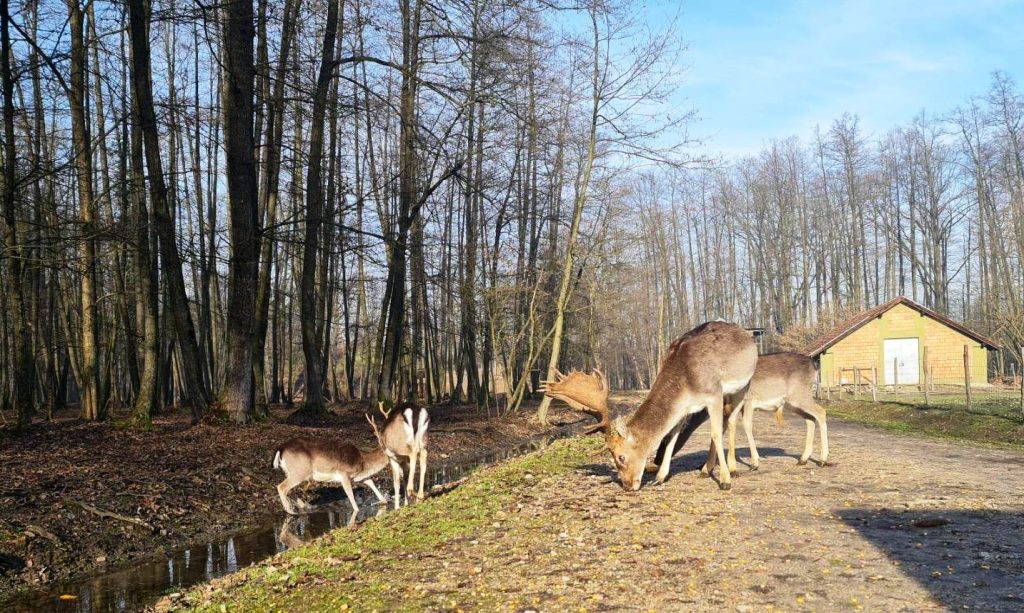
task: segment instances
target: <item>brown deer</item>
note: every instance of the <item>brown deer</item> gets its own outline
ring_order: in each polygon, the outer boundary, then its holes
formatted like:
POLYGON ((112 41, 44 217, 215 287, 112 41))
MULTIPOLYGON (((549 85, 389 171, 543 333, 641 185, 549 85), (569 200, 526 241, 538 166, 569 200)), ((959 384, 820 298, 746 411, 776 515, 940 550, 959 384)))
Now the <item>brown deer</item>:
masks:
MULTIPOLYGON (((752 433, 754 415, 757 410, 773 411, 777 422, 782 425, 783 410, 788 410, 805 418, 806 428, 805 448, 797 464, 805 465, 813 452, 815 425, 820 428, 821 453, 820 466, 830 466, 826 411, 816 401, 812 392, 818 370, 814 360, 802 354, 789 352, 760 355, 748 389, 742 401, 742 406, 736 406, 733 411, 742 411, 743 425, 748 441, 751 456, 750 463, 751 471, 759 468, 760 459, 752 433)), ((736 473, 735 418, 728 423, 728 467, 731 473, 736 473)), ((708 476, 715 466, 717 454, 713 447, 702 470, 702 476, 708 476)), ((679 451, 686 439, 676 441, 672 455, 679 451)), ((661 461, 664 451, 664 444, 656 456, 656 462, 661 461)))
MULTIPOLYGON (((287 494, 297 486, 309 480, 327 483, 340 483, 353 509, 353 516, 360 510, 353 493, 353 484, 364 485, 372 491, 380 502, 385 502, 385 498, 373 483, 372 477, 388 465, 389 459, 382 449, 364 451, 349 443, 340 443, 303 437, 288 440, 276 450, 272 463, 273 468, 283 470, 286 478, 276 487, 285 512, 292 515, 297 514, 296 507, 287 494)), ((310 505, 299 499, 296 505, 302 510, 307 510, 310 505)))
POLYGON ((379 427, 373 417, 367 417, 384 453, 391 464, 394 488, 394 505, 396 509, 401 505, 400 484, 403 474, 402 458, 408 458, 408 479, 406 487, 406 504, 409 497, 420 500, 424 498, 424 487, 427 458, 429 415, 426 409, 413 403, 404 403, 397 406, 390 411, 385 411, 381 402, 379 408, 384 417, 383 427, 379 427), (418 493, 414 493, 414 478, 417 466, 419 462, 419 484, 418 493))
MULTIPOLYGON (((606 449, 611 452, 623 489, 639 490, 647 458, 664 438, 668 449, 674 448, 681 432, 688 428, 693 415, 706 410, 711 419, 711 438, 722 466, 726 466, 722 443, 723 431, 723 395, 730 395, 741 400, 753 374, 757 360, 757 350, 751 334, 735 324, 723 322, 708 322, 690 331, 671 344, 650 392, 637 411, 627 418, 618 418, 609 424, 606 404, 596 402, 594 398, 607 398, 607 387, 599 375, 573 375, 545 383, 544 392, 553 398, 573 400, 577 408, 584 406, 601 420, 599 425, 606 433, 606 449)), ((664 454, 654 483, 662 483, 668 475, 671 454, 664 454)), ((731 479, 727 470, 720 471, 719 485, 722 490, 731 489, 731 479)), ((739 413, 734 412, 730 419, 735 420, 739 413)))

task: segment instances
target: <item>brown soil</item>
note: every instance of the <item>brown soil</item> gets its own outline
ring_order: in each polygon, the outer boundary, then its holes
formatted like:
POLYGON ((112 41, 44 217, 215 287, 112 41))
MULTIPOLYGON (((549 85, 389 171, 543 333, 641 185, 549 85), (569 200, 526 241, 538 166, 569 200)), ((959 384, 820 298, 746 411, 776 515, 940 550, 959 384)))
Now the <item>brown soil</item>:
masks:
MULTIPOLYGON (((208 422, 190 427, 187 415, 177 413, 157 417, 151 431, 132 430, 110 423, 87 423, 76 419, 71 411, 49 423, 37 423, 24 432, 0 431, 0 595, 31 585, 47 583, 210 538, 216 534, 252 526, 272 515, 283 515, 274 486, 282 477, 270 465, 274 448, 292 436, 303 435, 351 441, 364 449, 376 444, 359 403, 332 408, 331 415, 319 424, 289 424, 290 409, 277 406, 267 422, 242 427, 208 422)), ((519 416, 494 418, 469 406, 439 405, 431 408, 431 460, 458 461, 491 449, 507 447, 542 430, 528 421, 529 406, 519 416)), ((552 418, 557 424, 575 421, 581 417, 565 409, 553 409, 552 418)))

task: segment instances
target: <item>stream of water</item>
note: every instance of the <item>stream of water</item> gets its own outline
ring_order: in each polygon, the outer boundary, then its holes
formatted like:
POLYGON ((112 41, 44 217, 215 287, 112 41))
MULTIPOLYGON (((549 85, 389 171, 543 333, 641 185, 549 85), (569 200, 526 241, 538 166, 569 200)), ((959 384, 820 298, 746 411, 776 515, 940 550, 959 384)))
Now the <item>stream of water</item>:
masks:
MULTIPOLYGON (((297 517, 270 517, 257 527, 177 550, 165 556, 135 561, 111 570, 19 595, 9 600, 0 600, 0 611, 31 612, 117 613, 140 610, 152 605, 163 595, 181 591, 193 585, 232 573, 282 551, 305 543, 335 528, 360 522, 379 515, 392 508, 390 504, 370 504, 376 497, 364 495, 360 501, 360 511, 355 517, 343 495, 333 503, 297 517)), ((446 491, 475 469, 546 447, 551 441, 573 434, 570 429, 564 428, 552 434, 534 438, 514 447, 486 453, 465 461, 440 465, 428 471, 428 483, 432 491, 446 491)))

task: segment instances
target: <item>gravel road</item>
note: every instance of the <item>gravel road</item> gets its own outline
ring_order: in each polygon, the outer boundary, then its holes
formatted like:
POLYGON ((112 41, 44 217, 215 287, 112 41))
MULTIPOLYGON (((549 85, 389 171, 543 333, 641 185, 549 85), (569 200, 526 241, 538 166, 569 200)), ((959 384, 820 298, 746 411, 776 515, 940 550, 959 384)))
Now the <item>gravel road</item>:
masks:
POLYGON ((803 445, 803 420, 789 418, 781 429, 766 416, 759 416, 756 430, 762 459, 761 470, 751 473, 741 464, 731 492, 720 492, 714 483, 695 476, 705 454, 698 450, 707 439, 706 425, 696 433, 673 465, 673 476, 662 486, 646 486, 636 494, 620 490, 604 457, 585 463, 569 473, 547 477, 519 493, 517 507, 497 517, 491 528, 469 539, 451 543, 418 563, 419 577, 404 577, 395 595, 410 589, 437 608, 499 602, 512 609, 565 610, 841 610, 906 611, 959 609, 1024 610, 1024 453, 893 434, 833 420, 830 428, 834 467, 797 466, 796 459, 803 445))

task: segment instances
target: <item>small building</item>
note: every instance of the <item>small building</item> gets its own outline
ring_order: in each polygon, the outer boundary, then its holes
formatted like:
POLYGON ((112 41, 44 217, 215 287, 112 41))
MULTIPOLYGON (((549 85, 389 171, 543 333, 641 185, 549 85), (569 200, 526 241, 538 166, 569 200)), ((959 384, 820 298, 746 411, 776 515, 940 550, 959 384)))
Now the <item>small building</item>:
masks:
POLYGON ((859 375, 858 383, 870 383, 877 372, 878 385, 922 385, 926 380, 926 368, 930 370, 933 384, 964 384, 964 346, 968 347, 970 377, 972 385, 987 385, 987 352, 998 348, 996 343, 958 323, 905 297, 899 297, 871 309, 866 310, 843 322, 807 346, 802 352, 818 360, 820 365, 819 379, 822 385, 829 386, 855 383, 855 377, 859 375))

